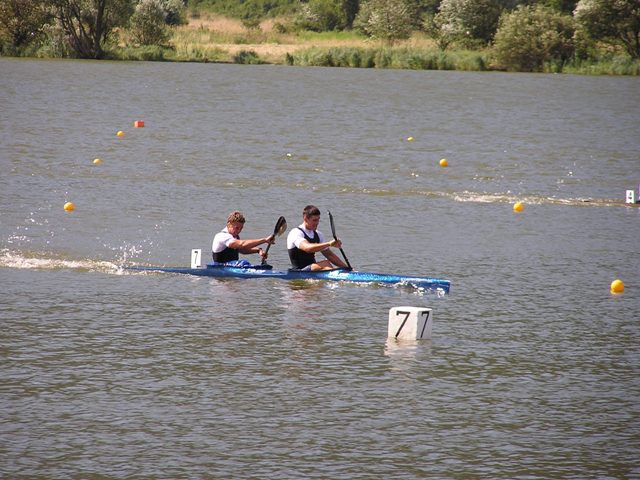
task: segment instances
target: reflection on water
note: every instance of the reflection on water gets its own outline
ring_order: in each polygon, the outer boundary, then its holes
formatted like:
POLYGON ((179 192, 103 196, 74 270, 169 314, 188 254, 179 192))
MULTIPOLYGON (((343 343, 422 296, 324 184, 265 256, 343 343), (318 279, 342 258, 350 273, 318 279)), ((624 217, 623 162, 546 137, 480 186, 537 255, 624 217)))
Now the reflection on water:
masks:
POLYGON ((397 339, 392 337, 388 337, 385 344, 384 353, 387 356, 392 359, 394 367, 402 370, 401 366, 404 365, 406 369, 411 367, 418 353, 422 355, 430 355, 431 353, 432 341, 428 339, 417 339, 413 340, 405 339, 397 339))

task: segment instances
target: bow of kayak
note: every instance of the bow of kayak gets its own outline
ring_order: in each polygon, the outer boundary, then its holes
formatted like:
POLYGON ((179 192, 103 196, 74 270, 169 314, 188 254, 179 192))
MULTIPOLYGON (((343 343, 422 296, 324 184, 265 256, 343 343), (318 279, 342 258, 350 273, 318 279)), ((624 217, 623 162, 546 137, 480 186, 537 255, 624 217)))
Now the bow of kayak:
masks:
POLYGON ((328 270, 312 272, 291 270, 285 271, 279 271, 259 266, 254 266, 243 268, 220 265, 209 264, 202 268, 141 266, 140 265, 124 266, 123 269, 136 271, 173 273, 222 278, 273 278, 287 280, 321 280, 396 285, 406 285, 429 290, 439 290, 449 294, 450 280, 436 278, 355 271, 343 269, 328 270))

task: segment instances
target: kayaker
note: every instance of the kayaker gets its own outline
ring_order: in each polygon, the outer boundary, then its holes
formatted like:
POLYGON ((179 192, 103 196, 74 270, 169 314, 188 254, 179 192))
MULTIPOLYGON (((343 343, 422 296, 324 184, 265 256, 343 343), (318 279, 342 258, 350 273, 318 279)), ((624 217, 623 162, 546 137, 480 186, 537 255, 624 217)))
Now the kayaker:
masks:
POLYGON ((258 253, 262 258, 267 259, 267 253, 259 246, 263 244, 275 244, 275 235, 258 239, 241 240, 239 236, 243 228, 246 221, 242 213, 238 211, 234 211, 228 217, 226 227, 220 232, 215 235, 212 244, 212 256, 215 263, 230 263, 241 267, 240 262, 244 265, 250 263, 245 260, 239 260, 239 254, 249 254, 258 253))
POLYGON ((342 244, 340 240, 332 239, 327 242, 321 232, 317 230, 320 220, 320 210, 316 207, 312 205, 307 205, 303 211, 303 223, 299 226, 291 230, 287 239, 287 246, 290 259, 294 269, 308 271, 328 270, 336 268, 345 268, 348 266, 329 247, 341 248, 342 244), (317 262, 314 254, 318 252, 322 253, 326 259, 317 262))

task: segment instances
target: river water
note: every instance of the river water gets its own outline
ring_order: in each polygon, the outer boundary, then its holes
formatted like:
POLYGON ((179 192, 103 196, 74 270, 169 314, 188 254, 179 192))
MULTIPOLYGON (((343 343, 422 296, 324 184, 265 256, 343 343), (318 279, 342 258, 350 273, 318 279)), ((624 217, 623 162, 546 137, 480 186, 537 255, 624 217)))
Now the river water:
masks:
MULTIPOLYGON (((0 59, 0 376, 0 478, 564 478, 640 478, 640 208, 624 205, 625 192, 640 183, 640 83, 637 78, 220 65, 0 59), (452 280, 451 294, 444 296, 404 287, 267 280, 228 280, 122 271, 122 264, 188 266, 191 248, 201 248, 207 259, 212 238, 235 208, 247 216, 244 239, 268 235, 280 214, 294 227, 309 202, 323 210, 320 231, 329 232, 326 210, 331 210, 349 262, 358 270, 431 276, 452 280), (396 305, 432 308, 434 317, 432 339, 406 342, 387 339, 388 310, 396 305), (608 286, 617 277, 627 285, 623 294, 613 295, 608 286), (524 202, 524 212, 512 211, 516 201, 524 202), (64 212, 66 201, 75 203, 75 212, 64 212)), ((283 237, 270 250, 270 262, 279 270, 288 266, 283 237)))

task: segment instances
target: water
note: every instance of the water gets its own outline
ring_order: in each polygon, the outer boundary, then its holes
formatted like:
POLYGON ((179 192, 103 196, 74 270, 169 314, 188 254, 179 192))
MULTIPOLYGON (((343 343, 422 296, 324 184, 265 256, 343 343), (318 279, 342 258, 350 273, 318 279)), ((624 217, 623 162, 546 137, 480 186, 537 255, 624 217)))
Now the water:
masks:
MULTIPOLYGON (((640 83, 634 78, 356 70, 249 66, 16 60, 0 59, 0 287, 1 351, 0 477, 97 478, 101 477, 198 478, 640 478, 637 456, 640 447, 639 208, 622 205, 625 193, 640 182, 640 83), (406 288, 269 280, 226 280, 123 272, 123 264, 188 265, 191 247, 207 250, 230 210, 241 209, 248 219, 243 238, 268 235, 280 214, 294 227, 308 202, 332 211, 349 260, 359 270, 445 277, 453 282, 447 297, 406 288), (402 304, 434 309, 432 339, 400 343, 386 338, 388 309, 402 304), (615 277, 625 281, 625 293, 613 296, 607 289, 615 277), (525 202, 524 213, 513 213, 515 201, 525 202), (64 213, 64 202, 73 201, 77 210, 64 213), (134 120, 145 120, 144 129, 133 129, 134 120)), ((269 252, 277 269, 288 266, 283 238, 269 252)), ((319 229, 330 231, 325 213, 319 229)))

